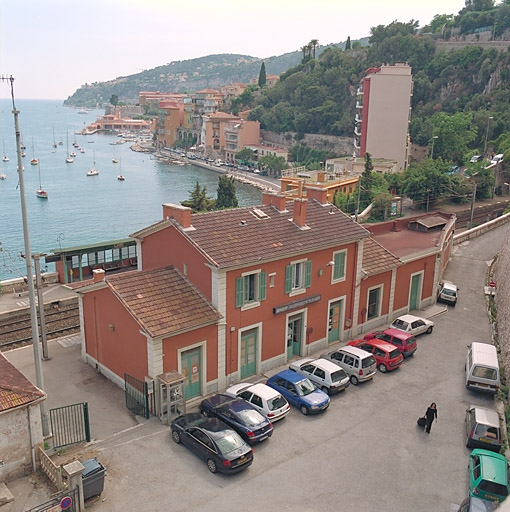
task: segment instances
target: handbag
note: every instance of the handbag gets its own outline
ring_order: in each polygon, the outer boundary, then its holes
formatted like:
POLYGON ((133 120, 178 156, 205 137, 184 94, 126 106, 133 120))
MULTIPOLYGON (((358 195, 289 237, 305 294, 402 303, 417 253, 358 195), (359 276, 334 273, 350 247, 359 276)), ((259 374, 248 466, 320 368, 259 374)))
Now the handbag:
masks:
POLYGON ((424 427, 426 424, 426 418, 424 417, 419 417, 417 421, 417 423, 420 427, 424 427))

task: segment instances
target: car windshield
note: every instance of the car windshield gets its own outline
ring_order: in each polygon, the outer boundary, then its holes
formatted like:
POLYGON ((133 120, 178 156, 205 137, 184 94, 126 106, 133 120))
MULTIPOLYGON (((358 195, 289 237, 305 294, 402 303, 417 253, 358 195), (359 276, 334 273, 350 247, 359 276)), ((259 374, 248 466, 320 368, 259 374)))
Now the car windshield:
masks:
POLYGON ((395 358, 399 356, 400 355, 400 351, 398 349, 394 349, 396 350, 391 351, 389 355, 390 358, 395 358))
POLYGON ((265 419, 258 411, 250 409, 243 409, 245 410, 238 411, 237 414, 238 417, 244 425, 252 427, 264 422, 265 419))
POLYGON ((278 396, 269 400, 268 399, 268 404, 269 410, 273 411, 280 408, 285 406, 286 402, 285 398, 280 395, 278 395, 278 396))
POLYGON ((368 357, 367 357, 362 360, 362 368, 367 368, 371 366, 376 364, 376 361, 374 357, 372 356, 368 357))
POLYGON ((449 296, 454 296, 456 295, 455 291, 448 289, 446 289, 446 288, 442 290, 442 293, 449 296))
POLYGON ((331 374, 331 378, 332 382, 339 382, 343 380, 347 376, 345 372, 346 371, 341 370, 340 371, 336 371, 331 374))
POLYGON ((408 323, 400 319, 396 319, 393 323, 394 326, 400 329, 406 329, 408 325, 408 323))
POLYGON ((308 379, 304 379, 296 384, 297 390, 299 395, 302 396, 306 396, 315 391, 315 386, 308 379))
POLYGON ((241 448, 245 444, 241 437, 233 432, 232 432, 222 437, 216 438, 216 443, 219 449, 223 454, 227 454, 237 449, 241 448))
POLYGON ((472 375, 475 377, 492 380, 496 380, 497 378, 497 372, 495 368, 491 368, 483 366, 475 366, 473 370, 472 375))
POLYGON ((479 483, 478 488, 486 493, 495 494, 499 496, 508 496, 508 489, 505 485, 490 481, 486 480, 483 480, 479 483))

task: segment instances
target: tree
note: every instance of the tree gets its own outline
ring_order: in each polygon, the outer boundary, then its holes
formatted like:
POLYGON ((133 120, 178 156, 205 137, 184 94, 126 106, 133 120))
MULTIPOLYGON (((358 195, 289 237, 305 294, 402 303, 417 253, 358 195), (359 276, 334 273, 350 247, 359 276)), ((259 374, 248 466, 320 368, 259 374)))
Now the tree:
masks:
POLYGON ((194 190, 189 191, 190 195, 190 200, 181 201, 181 204, 192 209, 193 213, 209 211, 213 210, 215 205, 215 201, 211 198, 206 196, 206 186, 201 187, 199 182, 197 180, 194 190))
POLYGON ((287 168, 287 163, 283 157, 277 157, 273 155, 267 155, 259 159, 259 165, 264 169, 268 170, 275 175, 279 175, 283 169, 287 168))
POLYGON ((360 187, 359 193, 360 203, 360 208, 363 209, 368 206, 371 202, 373 197, 372 188, 372 174, 373 166, 370 153, 367 152, 365 155, 365 161, 364 170, 358 183, 358 187, 360 187))
POLYGON ((349 35, 345 44, 345 50, 351 50, 351 40, 349 35))
POLYGON ((260 70, 258 79, 258 83, 259 87, 265 87, 266 85, 266 73, 265 64, 266 63, 262 62, 260 70))
POLYGON ((223 175, 219 177, 217 192, 217 198, 216 202, 215 209, 220 210, 218 209, 234 208, 238 207, 238 201, 236 196, 235 183, 234 178, 226 175, 223 175))
POLYGON ((119 102, 118 95, 114 94, 113 93, 110 99, 110 103, 115 106, 118 105, 118 100, 119 102))
POLYGON ((316 50, 319 46, 319 42, 318 39, 312 39, 309 44, 313 53, 313 59, 315 59, 316 55, 316 50))
POLYGON ((249 161, 254 159, 254 152, 252 149, 248 148, 244 148, 238 152, 235 157, 237 161, 238 160, 249 161))

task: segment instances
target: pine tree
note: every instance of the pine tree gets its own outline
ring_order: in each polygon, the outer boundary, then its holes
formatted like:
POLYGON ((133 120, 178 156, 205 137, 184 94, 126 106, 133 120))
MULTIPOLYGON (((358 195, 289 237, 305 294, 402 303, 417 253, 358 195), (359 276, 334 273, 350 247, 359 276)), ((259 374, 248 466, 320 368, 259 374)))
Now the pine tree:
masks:
POLYGON ((235 182, 234 178, 226 175, 223 175, 219 177, 217 192, 216 209, 234 208, 238 207, 238 201, 236 195, 235 186, 235 182))
POLYGON ((266 63, 262 62, 259 74, 258 83, 259 87, 263 87, 266 86, 266 75, 265 64, 266 63))
POLYGON ((351 50, 351 40, 349 35, 345 44, 345 50, 351 50))

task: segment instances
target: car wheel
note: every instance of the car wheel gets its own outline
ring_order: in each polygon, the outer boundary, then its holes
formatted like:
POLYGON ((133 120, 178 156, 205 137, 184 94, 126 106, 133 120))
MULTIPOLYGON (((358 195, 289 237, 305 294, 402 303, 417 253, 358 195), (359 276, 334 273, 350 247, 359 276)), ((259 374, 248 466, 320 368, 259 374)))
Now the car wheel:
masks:
POLYGON ((171 433, 173 441, 178 444, 182 443, 181 442, 180 434, 178 431, 174 430, 172 430, 172 433, 171 433))
POLYGON ((212 459, 208 458, 210 459, 207 459, 207 466, 210 472, 212 473, 216 473, 217 469, 216 462, 212 459))
POLYGON ((426 334, 428 334, 432 333, 433 329, 433 326, 431 326, 427 329, 426 334))
POLYGON ((356 386, 360 383, 359 382, 358 378, 354 375, 353 374, 350 378, 350 382, 354 385, 356 386))
POLYGON ((387 369, 386 365, 381 363, 378 368, 381 373, 386 373, 387 371, 387 369))
POLYGON ((324 392, 329 395, 329 388, 325 386, 324 386, 320 389, 324 392))
POLYGON ((301 405, 300 408, 300 410, 303 415, 307 415, 308 413, 308 409, 305 405, 301 405))

